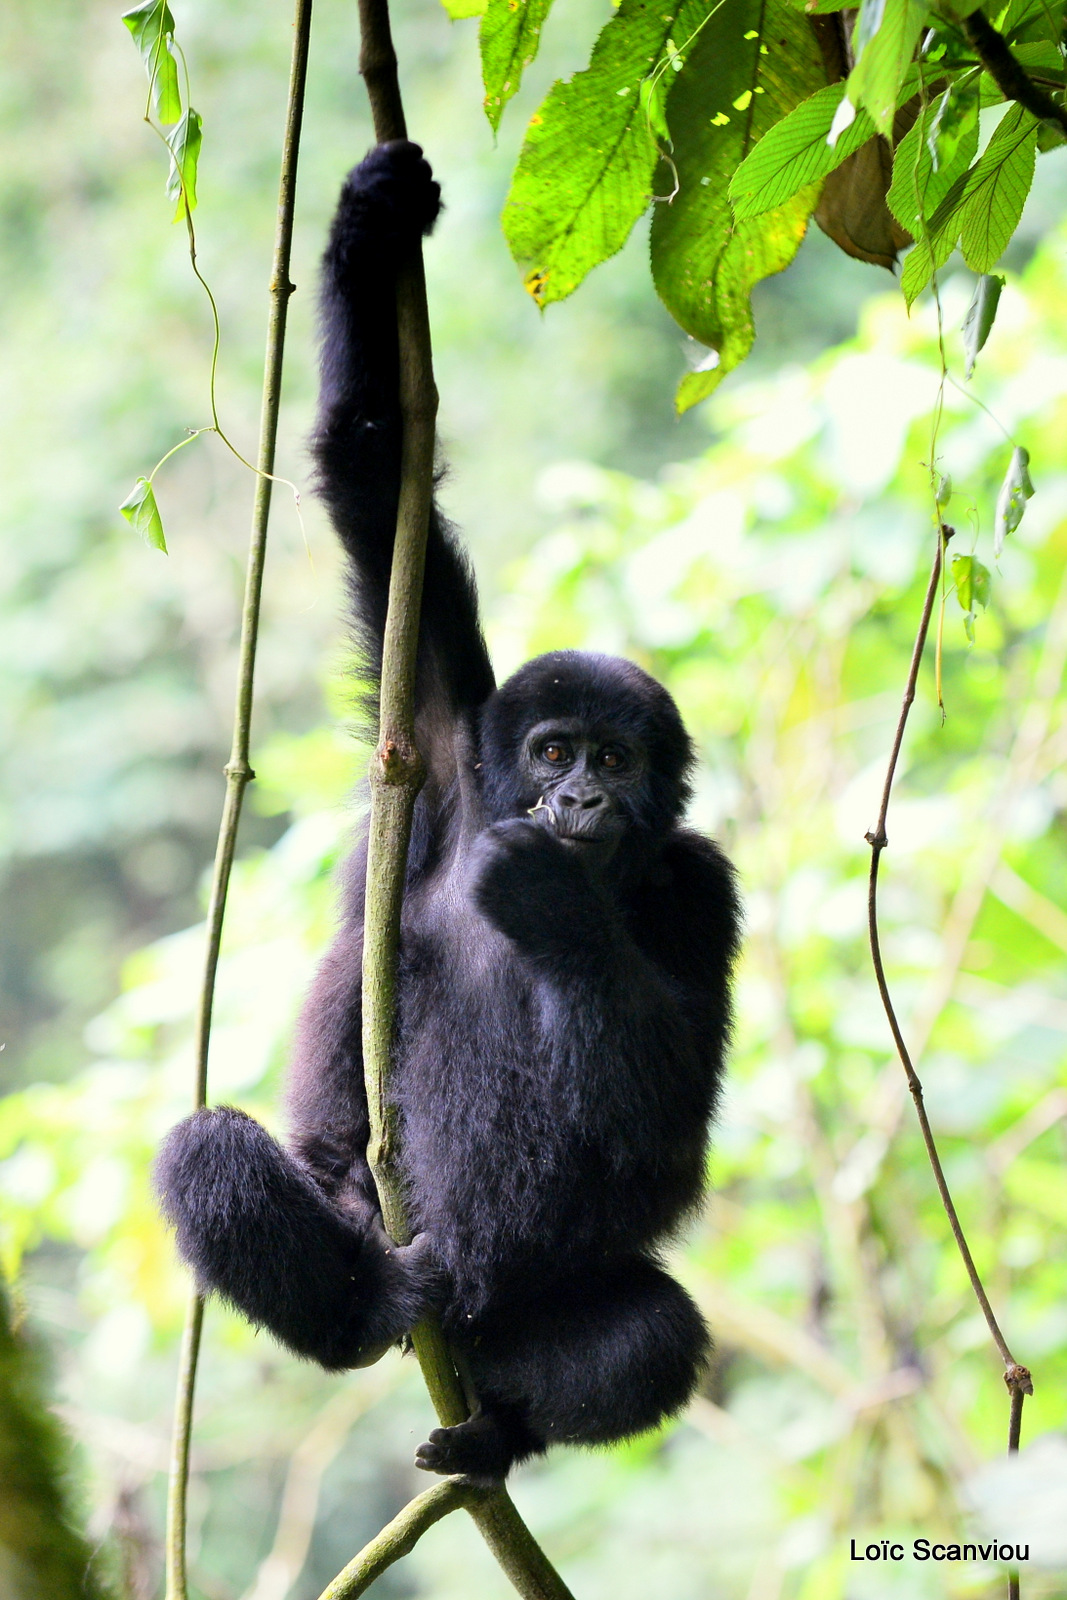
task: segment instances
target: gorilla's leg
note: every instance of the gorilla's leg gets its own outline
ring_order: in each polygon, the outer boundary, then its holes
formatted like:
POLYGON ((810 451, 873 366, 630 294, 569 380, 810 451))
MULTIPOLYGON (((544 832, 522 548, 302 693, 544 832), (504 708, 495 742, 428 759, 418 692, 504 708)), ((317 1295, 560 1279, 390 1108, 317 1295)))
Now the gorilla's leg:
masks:
POLYGON ((639 1257, 554 1288, 550 1296, 509 1307, 478 1323, 475 1334, 459 1344, 482 1404, 477 1414, 461 1426, 436 1430, 416 1454, 417 1465, 439 1473, 463 1473, 484 1479, 503 1477, 511 1465, 556 1443, 604 1444, 646 1431, 687 1403, 707 1362, 711 1343, 703 1319, 686 1292, 654 1263, 639 1257))
POLYGON ((264 1326, 293 1351, 331 1370, 369 1364, 420 1319, 433 1293, 435 1272, 423 1241, 401 1250, 389 1244, 375 1213, 350 1214, 331 1202, 302 1166, 253 1119, 232 1107, 199 1111, 171 1130, 156 1161, 155 1177, 165 1215, 176 1229, 179 1251, 193 1269, 202 1291, 216 1290, 256 1324, 264 1326))

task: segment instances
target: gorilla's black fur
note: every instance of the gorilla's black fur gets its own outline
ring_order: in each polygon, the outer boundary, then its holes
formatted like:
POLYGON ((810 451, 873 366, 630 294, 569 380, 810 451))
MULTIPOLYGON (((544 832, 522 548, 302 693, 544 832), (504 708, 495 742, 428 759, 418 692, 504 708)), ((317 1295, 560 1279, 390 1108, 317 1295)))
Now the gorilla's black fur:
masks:
MULTIPOLYGON (((600 1444, 651 1428, 689 1397, 708 1354, 707 1329, 690 1299, 657 1263, 656 1248, 701 1200, 707 1134, 721 1074, 738 919, 731 870, 716 845, 681 826, 692 747, 670 695, 634 664, 569 650, 534 659, 497 690, 481 634, 473 579, 449 529, 435 510, 430 531, 417 672, 418 739, 430 773, 417 805, 404 908, 394 1083, 414 1244, 398 1250, 384 1236, 366 1156, 368 1128, 360 1045, 364 846, 349 861, 344 919, 304 1010, 289 1091, 290 1150, 282 1150, 254 1121, 229 1107, 200 1112, 171 1132, 157 1165, 163 1204, 203 1288, 216 1290, 293 1349, 332 1369, 366 1363, 404 1335, 428 1307, 437 1307, 481 1401, 472 1422, 436 1432, 416 1458, 427 1469, 492 1477, 555 1441, 600 1444)), ((358 637, 371 671, 379 667, 401 460, 394 286, 399 260, 438 215, 439 190, 414 144, 379 146, 346 179, 324 259, 322 393, 315 447, 323 493, 349 558, 358 637)))

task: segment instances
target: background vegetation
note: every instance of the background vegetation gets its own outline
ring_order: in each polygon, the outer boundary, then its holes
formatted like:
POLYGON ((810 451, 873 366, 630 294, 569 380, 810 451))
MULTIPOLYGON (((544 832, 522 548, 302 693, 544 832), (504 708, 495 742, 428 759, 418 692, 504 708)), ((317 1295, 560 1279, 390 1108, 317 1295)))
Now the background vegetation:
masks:
MULTIPOLYGON (((932 306, 920 300, 909 320, 887 277, 811 235, 790 271, 756 290, 757 356, 704 410, 672 418, 680 336, 649 292, 641 238, 540 320, 511 268, 497 222, 527 109, 589 49, 605 7, 580 0, 562 6, 494 150, 482 115, 472 29, 422 0, 396 18, 409 115, 444 178, 449 209, 428 257, 444 434, 455 466, 445 494, 475 549, 500 671, 548 646, 582 644, 632 655, 670 683, 702 748, 695 820, 720 835, 741 866, 750 920, 732 1084, 712 1159, 716 1198, 678 1264, 715 1326, 720 1354, 707 1395, 667 1434, 598 1456, 565 1455, 520 1475, 515 1497, 580 1596, 744 1597, 981 1594, 993 1573, 849 1566, 848 1539, 956 1530, 967 1484, 1003 1447, 1004 1389, 928 1180, 866 961, 862 917, 869 828, 929 557, 929 418, 938 375, 932 306)), ((146 550, 114 511, 133 479, 205 414, 210 324, 178 231, 168 229, 160 151, 141 123, 142 69, 111 5, 14 1, 0 18, 0 311, 5 373, 0 621, 0 960, 4 986, 0 1174, 5 1266, 52 1361, 60 1412, 80 1442, 100 1567, 133 1600, 156 1594, 167 1429, 184 1288, 146 1187, 151 1149, 188 1102, 190 1020, 200 959, 199 896, 220 802, 250 480, 211 439, 190 446, 157 481, 172 555, 146 550)), ((1064 1273, 1067 978, 1063 668, 1067 644, 1067 233, 1060 222, 1065 155, 1043 157, 993 335, 970 387, 1031 453, 1038 494, 1001 560, 970 646, 956 597, 945 597, 945 725, 924 672, 885 862, 885 949, 961 1210, 1012 1344, 1036 1372, 1027 1435, 1063 1429, 1067 1349, 1064 1273)), ((287 1026, 331 920, 330 868, 354 820, 347 794, 363 760, 344 728, 350 694, 329 536, 308 496, 301 526, 281 495, 273 525, 253 764, 259 773, 228 930, 211 1087, 274 1123, 287 1026)), ((309 1600, 407 1495, 429 1407, 408 1362, 327 1380, 213 1307, 209 1319, 194 1468, 194 1584, 208 1600, 309 1600)), ((198 218, 202 265, 221 302, 223 420, 242 447, 253 437, 288 32, 285 6, 178 5, 205 125, 198 218)), ((312 394, 313 266, 339 177, 369 141, 351 7, 323 4, 315 24, 281 471, 302 483, 312 394)), ((991 565, 992 505, 1011 449, 991 417, 950 388, 940 443, 958 549, 991 565)), ((449 1519, 380 1584, 382 1595, 497 1596, 504 1582, 464 1519, 449 1519)), ((958 330, 974 278, 947 269, 945 326, 958 330)), ((1027 1594, 1065 1593, 1052 1569, 1027 1594)))

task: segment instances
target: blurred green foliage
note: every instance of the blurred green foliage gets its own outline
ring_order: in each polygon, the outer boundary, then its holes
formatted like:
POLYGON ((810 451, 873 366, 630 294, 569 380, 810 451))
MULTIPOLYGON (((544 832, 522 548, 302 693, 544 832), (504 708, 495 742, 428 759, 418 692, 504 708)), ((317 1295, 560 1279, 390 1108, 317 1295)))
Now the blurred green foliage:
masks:
MULTIPOLYGON (((678 1264, 716 1330, 719 1358, 706 1394, 665 1434, 596 1457, 564 1453, 519 1475, 517 1499, 581 1596, 972 1595, 1001 1580, 975 1569, 849 1568, 848 1539, 944 1535, 961 1527, 960 1493, 977 1466, 1003 1449, 1007 1406, 1000 1374, 937 1202, 870 975, 864 933, 866 846, 931 551, 930 412, 938 388, 935 317, 885 298, 868 306, 859 336, 809 367, 727 392, 716 402, 716 444, 655 482, 577 462, 542 473, 537 494, 550 530, 507 574, 490 633, 501 670, 551 643, 624 651, 670 683, 702 751, 695 821, 721 836, 741 867, 749 918, 731 1083, 712 1158, 714 1201, 678 1264)), ((959 598, 945 592, 943 725, 927 660, 890 820, 883 898, 885 953, 957 1200, 1010 1342, 1036 1373, 1027 1437, 1066 1425, 1067 1335, 1064 1282, 1067 947, 1063 670, 1067 649, 1067 344, 1059 311, 1067 294, 1067 234, 1057 233, 1008 287, 974 386, 989 412, 949 387, 936 465, 951 476, 955 544, 992 568, 991 594, 969 645, 959 598), (1012 449, 989 413, 1029 445, 1038 493, 997 564, 992 557, 993 502, 1012 449)), ((150 1150, 188 1101, 199 932, 195 927, 144 950, 128 964, 125 992, 89 1029, 95 1061, 64 1085, 31 1088, 5 1102, 0 1158, 10 1257, 30 1248, 27 1295, 42 1316, 65 1324, 67 1410, 91 1452, 100 1503, 136 1497, 146 1530, 158 1529, 171 1371, 185 1290, 148 1196, 150 1150)), ((193 1483, 195 1576, 203 1595, 308 1600, 412 1487, 411 1446, 429 1423, 427 1401, 398 1357, 339 1381, 313 1374, 222 1311, 210 1311, 193 1483)), ((287 1027, 331 920, 330 870, 350 823, 343 801, 350 766, 336 732, 270 739, 256 761, 272 803, 297 817, 279 842, 240 866, 228 925, 212 1064, 213 1091, 273 1123, 287 1027)), ((464 1519, 452 1518, 382 1583, 382 1593, 496 1597, 507 1590, 464 1519)), ((952 279, 942 294, 947 328, 961 325, 972 285, 952 279)), ((1028 1594, 1062 1593, 1051 1575, 1028 1594)))
MULTIPOLYGON (((866 845, 931 551, 930 415, 939 382, 932 312, 873 300, 857 337, 802 368, 787 363, 844 336, 875 276, 816 239, 756 300, 766 377, 724 389, 707 418, 669 419, 677 339, 646 291, 639 247, 598 270, 598 289, 537 319, 515 280, 496 223, 515 149, 487 146, 470 43, 430 0, 397 17, 406 96, 446 183, 449 209, 428 259, 445 439, 456 465, 445 495, 470 534, 488 595, 491 642, 502 673, 537 649, 572 644, 625 652, 670 683, 699 742, 703 765, 693 819, 721 836, 741 866, 749 917, 732 1082, 711 1162, 716 1198, 678 1264, 716 1329, 719 1359, 707 1392, 677 1427, 609 1454, 564 1454, 519 1476, 518 1501, 580 1596, 830 1600, 993 1593, 991 1573, 848 1566, 848 1539, 958 1529, 961 1486, 1003 1448, 1007 1397, 934 1196, 869 972, 864 939, 866 845)), ((0 1202, 4 1263, 57 1352, 63 1416, 85 1446, 96 1508, 92 1531, 116 1556, 129 1600, 155 1596, 176 1340, 187 1289, 157 1219, 146 1176, 153 1148, 191 1096, 191 1018, 202 953, 197 886, 214 837, 229 728, 239 584, 251 483, 211 439, 192 444, 158 483, 173 554, 146 550, 115 509, 137 475, 206 415, 210 323, 164 197, 166 158, 141 124, 142 68, 110 4, 13 0, 0 16, 0 325, 6 368, 0 605, 0 959, 8 1097, 0 1105, 0 1202)), ((1067 236, 1049 228, 1062 196, 1038 193, 1023 235, 1049 234, 1021 280, 1011 274, 972 388, 1030 455, 1037 495, 995 562, 993 508, 1012 448, 991 418, 950 386, 937 468, 952 478, 953 551, 992 573, 970 646, 958 597, 945 594, 943 726, 926 663, 890 822, 883 895, 885 953, 970 1240, 1016 1354, 1036 1371, 1025 1436, 1065 1427, 1064 1156, 1067 917, 1063 904, 1067 506, 1067 236)), ((212 1057, 212 1091, 275 1124, 287 1029, 332 917, 331 870, 353 820, 344 798, 363 759, 343 732, 350 685, 338 658, 322 693, 319 664, 338 636, 332 544, 306 496, 307 547, 282 493, 274 516, 253 757, 258 779, 232 898, 212 1057)), ((309 1600, 412 1491, 411 1456, 431 1417, 410 1361, 327 1380, 213 1307, 202 1368, 192 1491, 194 1583, 205 1600, 309 1600)), ((205 122, 197 212, 202 264, 221 301, 223 421, 242 445, 253 437, 288 32, 286 7, 197 2, 174 8, 205 122)), ((353 8, 322 8, 315 28, 281 472, 301 482, 310 405, 313 266, 339 175, 370 139, 354 64, 353 8)), ((494 1600, 504 1582, 464 1518, 450 1518, 378 1586, 382 1595, 494 1600)), ((559 33, 569 58, 604 18, 595 0, 573 0, 559 33)), ((532 106, 561 66, 548 42, 522 91, 532 106)), ((974 282, 949 282, 945 326, 959 330, 974 282)), ((1030 1579, 1027 1600, 1067 1592, 1052 1575, 1030 1579)))
POLYGON ((65 1443, 59 1426, 46 1410, 39 1352, 27 1341, 24 1329, 16 1330, 6 1289, 0 1282, 0 1590, 7 1600, 104 1600, 106 1592, 94 1567, 94 1554, 69 1521, 65 1443))

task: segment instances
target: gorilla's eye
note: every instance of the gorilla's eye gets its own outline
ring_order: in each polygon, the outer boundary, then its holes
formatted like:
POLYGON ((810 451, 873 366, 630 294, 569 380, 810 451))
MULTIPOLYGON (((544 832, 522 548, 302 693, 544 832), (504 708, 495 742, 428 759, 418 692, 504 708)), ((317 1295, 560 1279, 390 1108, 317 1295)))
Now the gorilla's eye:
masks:
POLYGON ((557 742, 549 742, 543 746, 541 753, 544 759, 552 765, 564 765, 569 759, 569 752, 566 746, 557 742))
POLYGON ((598 760, 601 766, 610 770, 618 770, 626 766, 626 758, 622 751, 614 747, 608 747, 600 752, 598 760))

